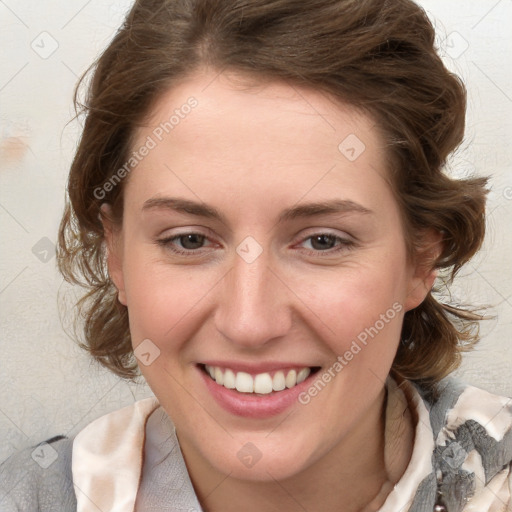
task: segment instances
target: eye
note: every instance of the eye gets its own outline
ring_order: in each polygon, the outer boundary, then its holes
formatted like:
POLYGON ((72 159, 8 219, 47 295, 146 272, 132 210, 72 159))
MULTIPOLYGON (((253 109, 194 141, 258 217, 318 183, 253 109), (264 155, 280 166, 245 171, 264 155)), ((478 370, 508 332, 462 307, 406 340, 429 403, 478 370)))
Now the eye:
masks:
POLYGON ((206 238, 205 236, 200 234, 194 233, 182 235, 173 238, 173 241, 179 241, 179 242, 183 248, 188 250, 192 250, 200 248, 203 244, 206 238))
POLYGON ((157 243, 172 252, 184 255, 193 255, 199 253, 199 249, 203 248, 208 239, 204 234, 191 232, 189 233, 183 233, 162 239, 157 240, 157 243))
POLYGON ((330 233, 316 233, 302 240, 302 244, 309 244, 311 249, 308 248, 308 252, 315 253, 326 253, 330 254, 345 250, 352 248, 355 244, 353 241, 330 233))

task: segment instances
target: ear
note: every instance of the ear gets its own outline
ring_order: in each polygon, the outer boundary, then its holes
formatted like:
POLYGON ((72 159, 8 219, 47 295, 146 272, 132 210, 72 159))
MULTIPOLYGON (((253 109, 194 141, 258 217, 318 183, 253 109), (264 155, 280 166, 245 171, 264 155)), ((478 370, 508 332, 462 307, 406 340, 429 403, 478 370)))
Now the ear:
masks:
POLYGON ((104 203, 100 208, 100 219, 102 223, 104 231, 107 256, 107 263, 109 275, 111 279, 118 291, 118 297, 120 304, 127 305, 124 282, 123 267, 123 242, 121 229, 113 221, 112 210, 110 204, 104 203))
POLYGON ((422 234, 420 246, 416 248, 416 252, 414 260, 411 267, 411 275, 409 283, 408 292, 405 303, 405 311, 409 311, 420 305, 431 290, 437 277, 438 273, 435 264, 443 248, 443 235, 439 231, 432 229, 428 229, 422 234))

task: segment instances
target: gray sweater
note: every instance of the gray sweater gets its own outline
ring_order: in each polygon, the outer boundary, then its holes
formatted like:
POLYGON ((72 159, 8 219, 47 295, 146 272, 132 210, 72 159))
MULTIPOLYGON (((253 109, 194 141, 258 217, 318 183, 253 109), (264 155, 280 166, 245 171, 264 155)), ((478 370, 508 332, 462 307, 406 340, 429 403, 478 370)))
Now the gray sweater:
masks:
POLYGON ((76 499, 72 483, 71 458, 73 440, 62 436, 58 436, 46 441, 58 454, 57 459, 47 468, 37 463, 38 455, 42 458, 43 452, 37 451, 45 448, 43 443, 34 447, 27 448, 12 456, 0 466, 0 512, 76 512, 76 499))

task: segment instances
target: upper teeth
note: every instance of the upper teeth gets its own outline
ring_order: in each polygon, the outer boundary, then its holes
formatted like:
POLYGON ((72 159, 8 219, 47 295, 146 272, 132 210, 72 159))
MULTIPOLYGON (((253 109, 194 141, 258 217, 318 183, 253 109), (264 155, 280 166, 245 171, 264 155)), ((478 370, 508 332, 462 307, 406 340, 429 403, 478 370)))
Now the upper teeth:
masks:
POLYGON ((294 369, 287 371, 278 370, 273 377, 268 373, 263 373, 253 376, 245 372, 235 372, 229 369, 205 365, 205 368, 210 375, 217 383, 229 389, 235 389, 240 392, 249 393, 267 394, 273 391, 280 391, 286 388, 291 388, 302 382, 309 376, 311 369, 306 367, 298 371, 294 369))

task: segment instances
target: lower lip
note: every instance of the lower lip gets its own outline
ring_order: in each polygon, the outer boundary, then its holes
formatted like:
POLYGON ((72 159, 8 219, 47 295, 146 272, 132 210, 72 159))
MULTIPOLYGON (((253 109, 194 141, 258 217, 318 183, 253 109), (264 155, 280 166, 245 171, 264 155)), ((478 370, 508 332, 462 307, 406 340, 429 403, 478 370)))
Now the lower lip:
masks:
POLYGON ((301 383, 291 388, 263 395, 258 395, 251 393, 242 393, 232 389, 228 389, 223 386, 218 384, 198 366, 198 369, 207 388, 218 404, 224 409, 234 415, 248 418, 261 419, 272 417, 282 413, 298 401, 298 397, 310 384, 316 373, 312 374, 305 380, 301 383))

